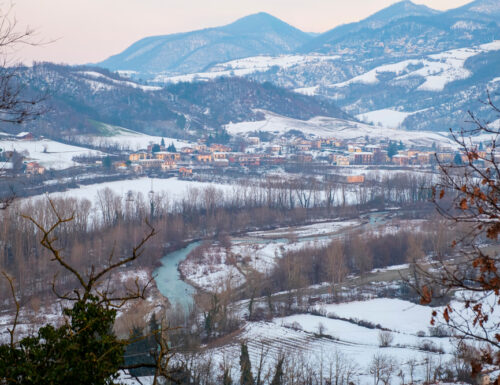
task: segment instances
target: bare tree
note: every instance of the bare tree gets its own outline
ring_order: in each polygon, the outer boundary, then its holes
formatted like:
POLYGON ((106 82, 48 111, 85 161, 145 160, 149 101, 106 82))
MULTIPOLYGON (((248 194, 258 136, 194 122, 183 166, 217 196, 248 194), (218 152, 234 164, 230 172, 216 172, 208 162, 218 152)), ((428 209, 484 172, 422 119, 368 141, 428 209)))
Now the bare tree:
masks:
MULTIPOLYGON (((440 214, 452 223, 462 226, 464 232, 458 235, 451 245, 455 251, 454 259, 449 259, 445 254, 438 254, 436 263, 432 270, 417 266, 418 273, 415 285, 421 294, 421 303, 428 304, 439 294, 436 288, 445 293, 458 291, 461 300, 450 302, 439 315, 434 311, 431 323, 440 322, 451 328, 457 337, 467 344, 474 344, 476 350, 471 363, 473 378, 479 376, 486 366, 500 368, 500 319, 493 314, 500 304, 500 256, 498 248, 498 239, 500 231, 500 154, 497 147, 500 142, 500 127, 481 120, 474 113, 469 112, 471 126, 457 130, 449 130, 460 151, 462 163, 445 164, 435 157, 442 174, 441 182, 433 188, 433 199, 440 214), (485 150, 473 140, 478 135, 487 142, 485 150)), ((495 114, 500 117, 500 111, 489 95, 485 104, 495 114)))

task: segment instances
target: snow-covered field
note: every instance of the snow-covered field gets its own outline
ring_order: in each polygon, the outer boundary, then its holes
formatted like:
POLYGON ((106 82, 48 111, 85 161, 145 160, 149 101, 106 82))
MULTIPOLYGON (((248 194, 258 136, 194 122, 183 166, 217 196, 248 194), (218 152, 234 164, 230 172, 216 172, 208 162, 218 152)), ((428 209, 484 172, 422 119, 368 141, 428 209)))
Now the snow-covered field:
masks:
POLYGON ((59 170, 68 168, 79 165, 71 159, 77 156, 105 156, 102 152, 91 150, 87 148, 69 145, 47 139, 39 140, 0 140, 0 148, 6 151, 11 151, 16 150, 17 152, 24 153, 27 161, 36 161, 47 169, 52 169, 59 170))
MULTIPOLYGON (((433 367, 452 359, 453 346, 448 338, 441 338, 422 336, 421 331, 427 332, 432 309, 405 301, 384 298, 336 305, 326 305, 330 312, 346 317, 354 314, 357 318, 376 323, 380 320, 381 326, 388 329, 393 338, 388 347, 380 347, 380 329, 361 326, 352 322, 309 314, 299 314, 285 317, 275 318, 271 321, 248 322, 238 339, 247 342, 254 372, 263 354, 266 368, 274 365, 279 355, 284 355, 288 365, 318 373, 322 371, 324 377, 328 378, 331 370, 335 371, 336 362, 345 368, 348 364, 352 370, 352 382, 364 385, 372 384, 374 380, 368 368, 374 356, 378 354, 391 358, 395 363, 396 368, 392 374, 391 384, 400 384, 398 374, 400 370, 409 377, 410 363, 413 359, 417 362, 414 374, 416 382, 423 380, 425 375, 425 362, 429 361, 433 367), (426 351, 424 345, 443 350, 443 354, 426 351)), ((225 360, 233 363, 236 375, 238 368, 239 346, 235 344, 226 347, 214 349, 207 352, 215 362, 225 360)))
POLYGON ((357 115, 356 118, 367 123, 379 126, 391 128, 399 128, 403 122, 411 113, 393 110, 391 109, 382 109, 380 110, 372 111, 365 113, 357 115))
POLYGON ((327 235, 335 233, 348 227, 352 227, 360 224, 360 221, 356 220, 350 220, 346 221, 333 221, 316 223, 309 225, 294 227, 281 228, 269 231, 262 231, 252 232, 247 235, 254 237, 268 238, 285 237, 291 236, 299 238, 308 237, 314 237, 327 235))
POLYGON ((334 137, 338 139, 348 139, 353 140, 365 138, 367 136, 374 139, 380 139, 401 141, 408 145, 416 145, 431 146, 433 142, 442 145, 457 146, 448 136, 448 132, 413 131, 409 131, 378 127, 372 125, 334 118, 324 117, 315 117, 306 121, 290 118, 268 112, 265 112, 266 118, 262 121, 234 123, 226 125, 228 132, 234 135, 235 134, 245 135, 256 131, 264 131, 278 135, 282 135, 291 130, 298 130, 312 138, 323 138, 334 137))
POLYGON ((202 189, 208 187, 213 187, 219 189, 224 192, 231 192, 233 187, 229 185, 182 180, 175 178, 166 179, 142 177, 137 179, 123 180, 87 185, 83 185, 78 188, 70 189, 66 191, 53 193, 49 194, 49 197, 57 198, 60 197, 67 198, 88 199, 92 202, 97 202, 99 192, 108 188, 123 199, 127 198, 129 191, 136 193, 141 193, 146 199, 151 189, 156 195, 161 195, 172 202, 176 202, 187 197, 189 189, 202 189))
POLYGON ((79 139, 83 145, 88 144, 104 147, 117 146, 124 149, 129 149, 133 151, 146 148, 150 144, 160 144, 163 138, 166 146, 173 144, 177 149, 192 146, 192 142, 167 137, 153 136, 130 130, 125 128, 106 124, 102 124, 102 130, 107 134, 103 135, 81 136, 79 139))

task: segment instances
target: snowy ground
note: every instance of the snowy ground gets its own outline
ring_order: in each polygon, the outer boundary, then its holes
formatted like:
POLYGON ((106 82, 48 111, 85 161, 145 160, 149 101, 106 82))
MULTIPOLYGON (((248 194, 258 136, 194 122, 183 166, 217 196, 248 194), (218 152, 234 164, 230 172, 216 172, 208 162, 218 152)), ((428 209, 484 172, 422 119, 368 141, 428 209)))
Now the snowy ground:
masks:
POLYGON ((92 202, 97 202, 98 198, 98 193, 108 188, 125 200, 129 192, 140 193, 146 198, 152 189, 156 195, 163 195, 165 199, 169 199, 172 202, 177 202, 188 196, 189 189, 202 189, 208 187, 214 187, 224 192, 228 192, 232 191, 232 186, 220 184, 183 180, 176 178, 163 179, 143 177, 137 179, 123 180, 87 185, 83 185, 78 188, 70 189, 66 191, 49 194, 49 197, 68 197, 80 199, 88 199, 92 202))
POLYGON ((272 133, 278 135, 282 135, 291 130, 298 130, 312 138, 326 138, 333 137, 339 139, 347 139, 352 140, 363 139, 367 136, 372 139, 401 141, 407 145, 430 146, 434 143, 442 145, 457 146, 449 137, 447 132, 413 131, 409 131, 378 127, 372 125, 334 118, 324 117, 315 117, 306 121, 294 119, 263 111, 267 117, 263 121, 232 123, 225 126, 230 134, 248 135, 250 132, 261 131, 272 133))
POLYGON ((389 109, 383 109, 357 115, 356 118, 367 123, 379 126, 397 129, 400 127, 403 122, 411 113, 405 112, 389 109))
POLYGON ((343 230, 359 225, 360 221, 338 221, 334 222, 326 222, 303 226, 282 228, 272 231, 252 232, 243 237, 231 238, 231 245, 228 250, 215 242, 206 247, 199 248, 204 251, 199 258, 189 258, 181 263, 180 269, 188 281, 197 287, 209 292, 221 290, 229 286, 234 287, 243 285, 246 280, 246 274, 253 270, 266 274, 271 272, 277 261, 284 253, 306 247, 311 248, 318 248, 331 241, 331 237, 343 230))
POLYGON ((51 140, 45 139, 39 140, 0 140, 0 148, 4 151, 11 151, 16 150, 17 152, 24 153, 27 161, 36 161, 47 169, 51 169, 60 170, 79 165, 71 159, 74 157, 81 156, 104 156, 102 152, 91 150, 83 147, 79 147, 65 144, 51 140))
POLYGON ((121 127, 103 124, 101 126, 101 131, 103 131, 103 135, 81 136, 79 139, 83 145, 88 144, 104 147, 117 146, 123 149, 129 149, 133 151, 146 148, 150 144, 160 144, 163 138, 166 146, 173 144, 178 149, 192 146, 191 142, 181 140, 167 137, 152 136, 121 127))
MULTIPOLYGON (((422 337, 416 336, 419 331, 426 330, 429 323, 431 308, 413 304, 405 301, 388 299, 377 299, 336 305, 326 305, 331 312, 345 316, 353 314, 361 319, 375 323, 379 320, 384 327, 392 328, 390 334, 394 337, 389 347, 380 347, 379 336, 380 330, 364 327, 351 322, 308 314, 299 314, 286 317, 276 318, 269 322, 249 322, 238 339, 247 342, 254 372, 263 353, 265 357, 265 368, 272 367, 278 355, 284 354, 289 366, 303 367, 318 374, 321 370, 327 378, 331 367, 335 371, 335 361, 341 360, 343 365, 350 364, 354 372, 352 381, 364 385, 373 384, 373 378, 369 372, 369 365, 375 355, 382 354, 393 359, 396 363, 397 370, 393 373, 391 384, 400 384, 400 379, 396 376, 400 369, 408 375, 409 367, 408 362, 412 359, 416 360, 415 380, 422 380, 425 374, 424 365, 425 360, 431 360, 433 367, 450 360, 453 346, 448 338, 422 337), (444 354, 433 353, 421 348, 427 344, 443 350, 444 354)), ((238 366, 239 345, 235 344, 212 350, 206 353, 216 362, 224 360, 232 362, 236 365, 233 369, 237 374, 238 366)))

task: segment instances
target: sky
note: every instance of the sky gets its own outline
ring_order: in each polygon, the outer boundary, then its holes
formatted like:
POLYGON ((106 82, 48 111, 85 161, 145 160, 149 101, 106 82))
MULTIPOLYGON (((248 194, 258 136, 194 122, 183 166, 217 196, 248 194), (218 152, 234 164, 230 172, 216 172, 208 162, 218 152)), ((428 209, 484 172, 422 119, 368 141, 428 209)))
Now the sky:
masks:
MULTIPOLYGON (((79 64, 94 63, 120 52, 142 37, 189 31, 228 24, 241 17, 258 12, 267 12, 304 31, 311 32, 324 32, 338 25, 360 20, 395 2, 394 0, 202 0, 15 0, 12 12, 16 19, 19 28, 30 27, 36 29, 36 40, 46 43, 36 47, 19 47, 15 53, 15 59, 27 63, 34 61, 49 61, 58 63, 79 64)), ((459 7, 470 0, 415 0, 414 3, 424 4, 432 8, 442 10, 459 7)))

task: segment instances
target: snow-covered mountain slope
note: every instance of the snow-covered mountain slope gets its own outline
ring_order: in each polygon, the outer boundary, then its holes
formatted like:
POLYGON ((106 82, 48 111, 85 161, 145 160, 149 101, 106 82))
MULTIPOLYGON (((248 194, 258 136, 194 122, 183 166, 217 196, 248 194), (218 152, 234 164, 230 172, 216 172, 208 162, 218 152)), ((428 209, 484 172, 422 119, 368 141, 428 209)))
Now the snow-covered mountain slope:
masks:
POLYGON ((175 76, 170 76, 167 74, 159 74, 151 81, 154 83, 171 83, 201 81, 208 80, 223 76, 245 76, 260 72, 274 71, 302 66, 313 66, 320 63, 331 62, 340 59, 341 55, 281 55, 279 56, 258 56, 238 59, 223 63, 219 63, 213 66, 209 67, 206 71, 175 76))
POLYGON ((348 139, 353 140, 367 138, 381 140, 400 140, 407 145, 426 146, 430 146, 434 143, 445 145, 454 146, 453 142, 449 137, 447 132, 415 131, 407 131, 375 126, 367 124, 342 119, 321 117, 316 117, 305 121, 289 118, 266 112, 264 121, 234 123, 226 125, 227 131, 232 134, 237 135, 251 136, 260 131, 269 133, 278 136, 282 136, 290 132, 299 131, 308 137, 313 138, 327 138, 348 139))
POLYGON ((464 67, 466 60, 474 56, 487 52, 500 50, 500 39, 491 43, 485 44, 478 47, 457 49, 427 56, 422 59, 412 59, 392 64, 382 65, 346 81, 328 86, 334 88, 339 88, 348 86, 355 83, 370 85, 380 84, 384 82, 393 84, 413 78, 418 78, 421 84, 416 87, 417 90, 430 91, 442 91, 447 84, 454 81, 465 79, 473 75, 468 69, 464 67), (394 74, 390 78, 388 74, 394 74))

